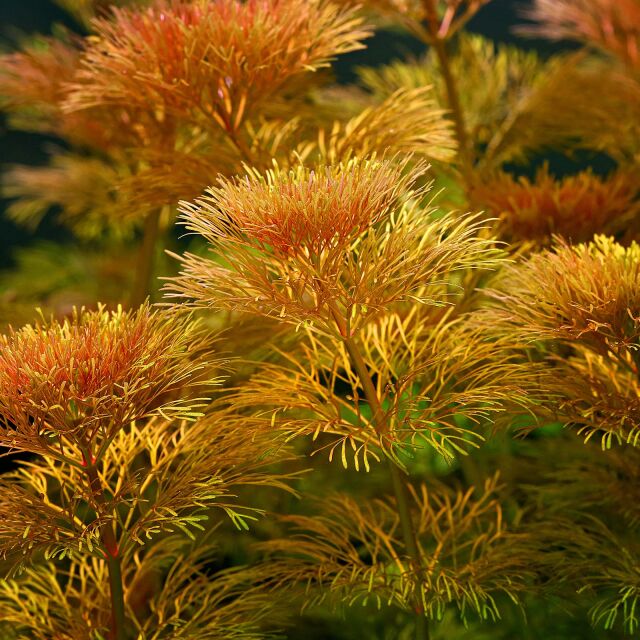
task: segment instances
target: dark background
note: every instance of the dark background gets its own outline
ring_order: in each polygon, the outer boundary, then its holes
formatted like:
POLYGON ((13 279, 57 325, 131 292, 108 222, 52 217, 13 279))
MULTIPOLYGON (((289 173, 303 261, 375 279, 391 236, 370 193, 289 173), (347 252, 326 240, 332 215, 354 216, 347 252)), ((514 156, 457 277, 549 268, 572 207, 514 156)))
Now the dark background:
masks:
MULTIPOLYGON (((61 23, 74 30, 81 31, 81 27, 51 0, 0 0, 0 45, 5 52, 15 49, 19 40, 29 34, 51 34, 54 23, 61 23)), ((482 34, 499 42, 515 43, 524 48, 533 48, 546 55, 556 51, 560 45, 516 37, 512 27, 523 22, 522 11, 531 3, 527 0, 494 0, 480 10, 468 26, 468 30, 482 34)), ((381 32, 367 41, 367 48, 341 57, 334 67, 340 83, 354 80, 353 68, 358 65, 379 65, 410 53, 420 53, 423 49, 421 43, 397 33, 381 32)), ((13 164, 45 164, 48 150, 58 142, 54 138, 8 130, 4 117, 0 113, 0 169, 13 164)), ((71 242, 72 238, 68 232, 50 219, 46 219, 36 232, 30 232, 13 224, 2 215, 7 202, 0 199, 0 269, 11 267, 14 247, 30 244, 38 239, 52 239, 58 242, 71 242)))

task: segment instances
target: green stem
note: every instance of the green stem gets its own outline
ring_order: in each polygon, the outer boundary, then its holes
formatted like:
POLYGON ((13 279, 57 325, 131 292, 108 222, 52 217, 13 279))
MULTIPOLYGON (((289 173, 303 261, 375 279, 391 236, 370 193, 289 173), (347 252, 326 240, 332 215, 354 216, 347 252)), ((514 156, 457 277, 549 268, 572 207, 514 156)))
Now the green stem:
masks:
POLYGON ((109 640, 125 640, 126 637, 125 632, 126 622, 123 584, 120 558, 108 555, 107 560, 110 584, 111 602, 111 626, 109 640))
MULTIPOLYGON (((354 368, 357 374, 366 399, 372 411, 375 428, 378 434, 383 435, 389 431, 389 427, 384 411, 367 366, 353 337, 348 334, 346 322, 335 305, 329 303, 331 313, 337 325, 354 368)), ((403 538, 407 552, 412 562, 414 570, 419 577, 422 570, 422 562, 416 534, 409 506, 410 498, 408 489, 397 466, 389 459, 389 468, 393 490, 395 495, 403 538)), ((425 616, 420 599, 416 596, 414 604, 415 610, 415 640, 429 640, 429 634, 428 621, 425 616)))
POLYGON ((142 305, 151 292, 151 281, 154 268, 157 241, 158 241, 161 211, 157 210, 148 214, 144 221, 144 225, 142 243, 139 251, 134 283, 130 301, 130 307, 135 308, 142 305))
MULTIPOLYGON (((119 547, 112 524, 106 521, 100 528, 100 534, 103 548, 106 557, 110 583, 111 611, 111 617, 109 633, 109 640, 126 640, 126 621, 123 583, 119 547)), ((91 460, 91 456, 85 456, 86 465, 86 472, 93 497, 95 501, 98 513, 107 505, 95 464, 91 460)))
POLYGON ((436 53, 443 79, 445 83, 448 104, 454 123, 459 149, 459 157, 462 170, 467 177, 470 173, 471 169, 470 146, 469 137, 467 131, 464 113, 461 105, 460 98, 456 83, 451 70, 449 58, 446 48, 446 42, 440 37, 436 35, 432 41, 432 45, 436 53))
POLYGON ((448 105, 453 119, 459 148, 459 160, 463 174, 467 179, 471 176, 472 163, 470 141, 467 131, 465 119, 456 82, 451 69, 449 57, 446 47, 448 28, 442 34, 436 0, 422 0, 425 11, 427 31, 428 35, 423 38, 426 44, 434 48, 439 63, 440 69, 445 85, 448 105))
MULTIPOLYGON (((419 574, 423 570, 421 558, 409 505, 409 492, 399 469, 392 461, 388 460, 389 469, 397 505, 405 545, 415 565, 414 570, 419 574)), ((422 603, 417 595, 415 601, 415 640, 429 640, 430 635, 428 621, 424 614, 422 603)))

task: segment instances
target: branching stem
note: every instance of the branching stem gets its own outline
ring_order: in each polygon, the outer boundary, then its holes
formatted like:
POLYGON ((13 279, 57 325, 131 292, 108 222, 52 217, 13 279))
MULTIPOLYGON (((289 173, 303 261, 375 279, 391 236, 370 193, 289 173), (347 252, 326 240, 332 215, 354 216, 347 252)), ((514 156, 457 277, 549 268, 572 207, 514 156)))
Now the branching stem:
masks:
MULTIPOLYGON (((126 640, 126 621, 120 550, 113 527, 111 522, 106 522, 101 525, 100 534, 109 572, 111 603, 111 622, 109 632, 109 640, 126 640)), ((99 511, 105 508, 106 502, 101 482, 94 462, 91 457, 85 455, 86 473, 93 498, 99 511)))
MULTIPOLYGON (((338 327, 353 366, 360 382, 366 399, 372 411, 375 428, 378 434, 383 437, 389 430, 389 425, 379 397, 367 366, 353 336, 349 335, 346 322, 336 305, 330 302, 329 306, 332 316, 338 327)), ((423 569, 423 565, 414 525, 409 506, 410 498, 408 490, 400 471, 393 461, 388 460, 389 470, 396 500, 403 538, 407 552, 419 577, 423 569)), ((416 640, 429 640, 428 620, 426 619, 420 599, 416 597, 414 602, 416 631, 415 636, 416 640)))
POLYGON ((447 94, 448 105, 452 115, 458 141, 460 162, 463 170, 468 171, 470 167, 469 146, 469 137, 467 133, 465 118, 461 104, 458 89, 451 68, 448 54, 446 50, 446 43, 440 36, 433 39, 433 46, 437 56, 445 85, 447 94))
POLYGON ((471 170, 471 156, 470 141, 466 126, 465 116, 461 104, 458 88, 452 71, 446 45, 448 28, 443 33, 439 23, 437 9, 435 0, 423 0, 427 17, 427 23, 428 37, 425 43, 434 48, 437 57, 440 69, 445 85, 448 105, 453 119, 459 148, 459 158, 462 171, 465 177, 469 177, 471 170))

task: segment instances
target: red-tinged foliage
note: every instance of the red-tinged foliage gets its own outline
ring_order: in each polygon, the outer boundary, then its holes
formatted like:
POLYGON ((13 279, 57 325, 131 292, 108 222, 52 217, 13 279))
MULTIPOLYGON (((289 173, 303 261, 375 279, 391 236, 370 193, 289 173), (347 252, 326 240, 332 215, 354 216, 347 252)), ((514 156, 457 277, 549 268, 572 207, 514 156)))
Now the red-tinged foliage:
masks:
POLYGON ((41 42, 39 46, 29 47, 23 51, 2 56, 0 66, 0 90, 3 108, 31 107, 44 110, 51 109, 60 102, 64 95, 64 83, 71 81, 77 69, 80 50, 59 40, 50 39, 41 42))
POLYGON ((72 318, 61 323, 53 321, 27 326, 0 338, 0 443, 8 448, 41 451, 63 439, 86 447, 98 434, 107 439, 129 422, 154 413, 191 415, 187 404, 172 397, 176 390, 194 382, 203 365, 190 358, 196 326, 188 319, 168 319, 165 315, 151 312, 147 305, 134 312, 109 312, 102 308, 95 312, 75 311, 72 318))
POLYGON ((499 218, 499 234, 510 242, 533 241, 539 244, 546 244, 555 233, 574 242, 588 241, 597 233, 605 231, 612 233, 622 230, 638 213, 638 197, 639 188, 636 179, 627 173, 616 173, 605 179, 595 176, 589 171, 557 180, 545 168, 538 172, 533 182, 524 176, 517 179, 506 173, 500 173, 494 177, 475 186, 472 193, 474 201, 499 218))
POLYGON ((407 161, 399 164, 386 159, 353 160, 347 163, 317 168, 300 167, 287 171, 277 168, 264 174, 252 171, 243 180, 225 181, 194 203, 181 203, 186 228, 203 236, 221 256, 217 261, 186 253, 181 259, 184 271, 166 287, 172 297, 187 299, 189 305, 249 311, 260 315, 279 316, 293 323, 318 321, 321 330, 336 331, 336 318, 341 316, 339 331, 344 337, 357 331, 372 315, 399 301, 417 300, 432 305, 446 304, 450 296, 441 285, 452 273, 470 268, 492 268, 500 261, 493 240, 480 237, 481 224, 471 216, 432 219, 433 207, 425 202, 425 189, 413 185, 425 166, 405 171, 407 161))
POLYGON ((19 52, 0 57, 0 106, 10 114, 12 124, 17 128, 49 133, 65 138, 72 144, 83 148, 118 154, 129 146, 148 146, 152 137, 159 138, 155 117, 144 110, 95 108, 89 111, 67 111, 63 107, 70 94, 70 89, 78 71, 81 54, 81 43, 77 37, 68 42, 52 39, 41 40, 19 52))
POLYGON ((196 201, 197 204, 225 214, 216 217, 207 216, 200 231, 206 231, 205 237, 243 234, 251 244, 270 248, 282 257, 293 254, 315 256, 338 246, 347 246, 355 237, 387 216, 392 208, 399 205, 403 191, 416 178, 417 172, 402 175, 402 166, 396 167, 386 162, 374 163, 352 162, 344 167, 324 167, 308 170, 300 166, 288 172, 275 170, 262 175, 257 172, 250 173, 244 179, 220 181, 219 186, 209 190, 208 195, 196 201))
POLYGON ((502 315, 513 324, 512 330, 535 339, 560 339, 572 342, 578 340, 597 345, 602 342, 614 351, 624 347, 636 351, 640 335, 640 246, 634 242, 626 248, 603 236, 596 236, 593 242, 574 246, 562 242, 555 251, 549 250, 535 254, 524 263, 506 268, 503 274, 500 290, 493 293, 503 304, 502 315))
POLYGON ((280 91, 289 79, 325 66, 333 56, 362 47, 359 41, 369 35, 351 9, 341 9, 324 0, 216 0, 212 2, 185 2, 181 0, 158 2, 144 11, 115 9, 112 19, 100 19, 93 22, 97 35, 89 44, 83 57, 82 68, 68 106, 71 110, 108 104, 159 110, 160 114, 216 121, 225 131, 235 131, 257 102, 280 91))

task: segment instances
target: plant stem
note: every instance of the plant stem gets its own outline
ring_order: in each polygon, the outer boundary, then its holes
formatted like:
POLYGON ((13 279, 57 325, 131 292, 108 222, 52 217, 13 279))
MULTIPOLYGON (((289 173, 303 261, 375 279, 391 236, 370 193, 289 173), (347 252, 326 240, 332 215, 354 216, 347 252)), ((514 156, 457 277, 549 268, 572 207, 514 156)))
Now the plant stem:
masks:
POLYGON ((130 301, 130 306, 133 308, 140 306, 150 294, 151 288, 151 280, 155 262, 156 246, 158 239, 161 210, 157 210, 147 214, 144 224, 142 243, 139 251, 135 279, 130 301))
POLYGON ((451 69, 449 57, 446 46, 448 28, 442 33, 437 9, 436 0, 422 0, 425 9, 428 37, 425 36, 425 43, 433 48, 437 56, 446 91, 449 109, 453 118, 459 149, 459 160, 463 174, 468 178, 471 172, 470 140, 467 132, 465 119, 456 82, 451 69))
MULTIPOLYGON (((378 434, 383 435, 389 431, 389 426, 380 400, 367 366, 355 340, 348 332, 347 325, 341 313, 334 303, 329 302, 329 308, 332 316, 337 325, 350 358, 362 386, 365 397, 372 411, 375 428, 378 434)), ((406 549, 414 567, 414 571, 420 576, 422 569, 422 562, 416 534, 409 506, 409 492, 398 467, 389 459, 389 469, 397 505, 401 528, 406 549)), ((415 640, 429 640, 429 634, 428 621, 424 615, 421 601, 416 596, 415 601, 415 640)))
MULTIPOLYGON (((419 576, 423 568, 421 558, 409 505, 409 492, 399 469, 392 461, 388 460, 389 469, 397 505, 405 545, 415 565, 415 570, 419 576)), ((415 640, 429 640, 430 635, 428 621, 424 614, 422 604, 418 596, 415 596, 415 640)), ((418 584, 422 583, 420 577, 418 584)))
MULTIPOLYGON (((126 624, 124 594, 119 547, 113 527, 110 522, 104 522, 100 528, 100 535, 107 562, 110 584, 111 606, 111 622, 109 632, 109 640, 126 640, 125 628, 126 624)), ((91 460, 90 456, 85 456, 86 465, 86 472, 93 497, 98 508, 105 507, 106 503, 102 487, 95 464, 91 460)))
POLYGON ((448 103, 454 123, 459 149, 459 157, 462 170, 468 176, 471 168, 471 164, 469 142, 464 113, 461 106, 460 98, 456 83, 451 70, 448 54, 446 50, 446 42, 440 37, 436 35, 432 41, 432 45, 436 53, 445 85, 448 103))
POLYGON ((111 626, 109 640, 126 640, 125 630, 126 622, 123 584, 120 557, 111 557, 108 553, 107 561, 110 581, 111 603, 111 626))
POLYGON ((252 155, 250 150, 247 146, 237 135, 233 130, 228 131, 228 136, 231 141, 239 152, 242 159, 244 163, 251 165, 252 163, 252 155))

